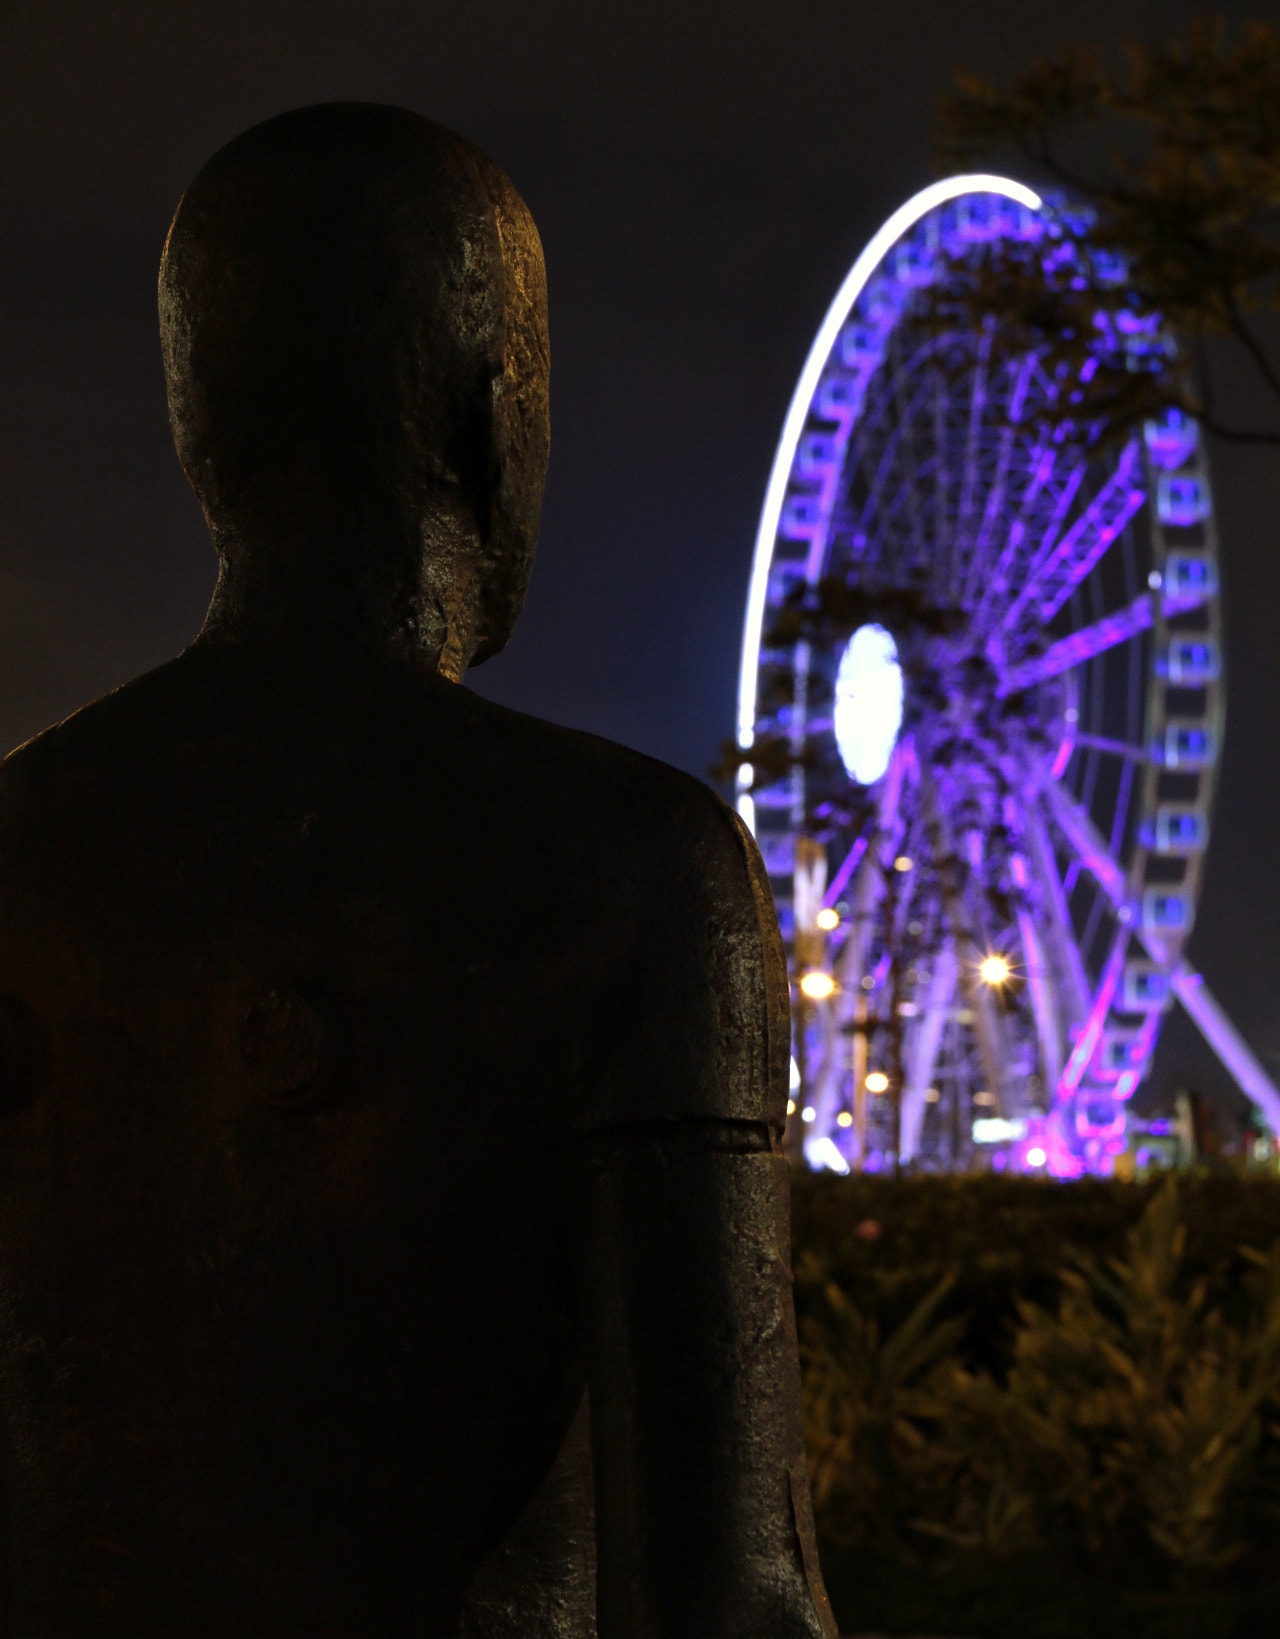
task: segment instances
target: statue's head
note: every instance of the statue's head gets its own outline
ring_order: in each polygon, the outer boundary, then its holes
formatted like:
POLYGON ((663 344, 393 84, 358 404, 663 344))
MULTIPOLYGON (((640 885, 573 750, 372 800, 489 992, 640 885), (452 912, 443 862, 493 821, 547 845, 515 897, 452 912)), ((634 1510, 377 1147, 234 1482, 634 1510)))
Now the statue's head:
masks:
POLYGON ((548 443, 546 297, 541 245, 530 214, 508 179, 477 149, 443 128, 408 111, 376 105, 336 104, 300 109, 256 126, 223 148, 203 168, 179 203, 165 246, 159 281, 161 333, 172 427, 179 457, 205 511, 222 564, 210 620, 214 627, 264 626, 288 608, 331 626, 338 609, 452 676, 503 647, 520 611, 535 546, 548 443))

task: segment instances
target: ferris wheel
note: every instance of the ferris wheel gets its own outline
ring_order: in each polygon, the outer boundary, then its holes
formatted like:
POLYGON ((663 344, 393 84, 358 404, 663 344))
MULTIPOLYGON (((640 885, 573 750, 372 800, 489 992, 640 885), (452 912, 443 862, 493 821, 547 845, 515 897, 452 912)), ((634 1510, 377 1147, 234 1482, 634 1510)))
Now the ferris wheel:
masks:
POLYGON ((984 1144, 1000 1165, 1067 1175, 1108 1168, 1125 1144, 1129 1100, 1149 1068, 1164 1011, 1181 1001, 1273 1130, 1280 1130, 1280 1093, 1183 955, 1195 918, 1225 716, 1216 537, 1206 456, 1196 423, 1172 411, 1102 455, 1055 436, 1045 408, 1063 388, 1034 353, 1011 358, 990 347, 989 332, 948 332, 920 321, 920 295, 956 259, 1002 237, 1051 249, 1066 209, 1005 178, 964 175, 927 187, 889 218, 855 263, 819 330, 792 399, 766 493, 750 583, 740 678, 738 808, 759 841, 776 899, 795 984, 792 1137, 814 1166, 965 1165, 984 1144))

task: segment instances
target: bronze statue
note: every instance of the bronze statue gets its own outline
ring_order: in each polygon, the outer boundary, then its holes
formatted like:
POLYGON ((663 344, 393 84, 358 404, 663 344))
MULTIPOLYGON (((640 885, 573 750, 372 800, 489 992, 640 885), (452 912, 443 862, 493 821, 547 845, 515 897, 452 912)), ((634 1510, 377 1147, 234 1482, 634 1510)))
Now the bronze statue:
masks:
POLYGON ((548 442, 545 286, 537 230, 510 182, 475 148, 412 113, 363 104, 297 110, 249 131, 209 161, 177 208, 160 272, 161 332, 175 442, 220 554, 218 585, 202 632, 182 654, 14 751, 0 781, 0 1522, 4 1633, 20 1639, 351 1639, 445 1635, 815 1639, 833 1632, 815 1560, 802 1446, 788 1263, 787 1169, 780 1152, 788 1057, 788 990, 772 909, 753 841, 698 782, 620 747, 500 709, 459 686, 463 671, 504 646, 520 608, 533 554, 548 442))

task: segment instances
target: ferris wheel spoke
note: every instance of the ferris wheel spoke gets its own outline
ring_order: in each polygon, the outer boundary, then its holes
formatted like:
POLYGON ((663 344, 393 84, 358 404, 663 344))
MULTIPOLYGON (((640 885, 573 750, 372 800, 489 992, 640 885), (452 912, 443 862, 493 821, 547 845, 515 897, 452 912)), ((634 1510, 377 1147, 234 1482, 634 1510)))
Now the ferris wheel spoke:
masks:
POLYGON ((1275 1083, 1210 991, 1203 978, 1185 963, 1179 963, 1172 975, 1172 989, 1195 1024, 1239 1086, 1261 1111, 1273 1131, 1280 1131, 1280 1094, 1275 1083))
POLYGON ((1105 841, 1086 809, 1080 804, 1056 781, 1048 781, 1044 788, 1049 812, 1058 831, 1083 866, 1095 879, 1117 913, 1128 908, 1127 878, 1124 869, 1112 855, 1105 841))
POLYGON ((1031 998, 1042 1069, 1046 1084, 1053 1087, 1062 1068, 1064 1034, 1056 1005, 1056 991, 1047 944, 1042 942, 1033 917, 1025 907, 1020 907, 1017 916, 1027 985, 1031 998))
POLYGON ((967 608, 974 607, 992 571, 990 557, 997 532, 1010 509, 1010 494, 1014 471, 1014 455, 1019 443, 1021 417, 1034 360, 1029 356, 1020 363, 1011 394, 1007 421, 999 431, 995 470, 988 486, 981 524, 974 546, 968 575, 961 602, 967 608))
POLYGON ((901 1159, 908 1162, 918 1153, 926 1094, 934 1080, 944 1032, 955 996, 958 968, 952 945, 944 944, 936 952, 923 1006, 908 1041, 902 1104, 902 1136, 901 1159))
POLYGON ((1078 1089, 1097 1048, 1122 975, 1129 944, 1129 931, 1126 925, 1120 923, 1114 934, 1089 1011, 1058 1082, 1055 1096, 1061 1101, 1069 1097, 1078 1089))
MULTIPOLYGON (((905 367, 896 374, 885 395, 899 408, 899 415, 891 426, 867 479, 867 494, 855 521, 854 530, 856 540, 868 541, 874 532, 875 521, 883 516, 883 497, 900 469, 899 464, 903 443, 909 439, 909 427, 924 403, 927 392, 927 382, 916 381, 914 395, 904 403, 899 401, 899 396, 909 377, 905 367)), ((863 454, 868 457, 873 454, 872 440, 861 444, 863 454)))
POLYGON ((1062 1095, 1075 1090, 1083 1076, 1111 1007, 1127 955, 1132 930, 1153 961, 1170 970, 1173 991, 1239 1085, 1273 1124, 1280 1124, 1280 1091, 1198 975, 1183 961, 1172 965, 1172 954, 1158 934, 1140 925, 1133 929, 1124 913, 1127 909, 1126 883, 1090 817, 1056 787, 1050 787, 1051 803, 1062 832, 1105 893, 1119 919, 1109 956, 1085 1023, 1059 1085, 1062 1095))
POLYGON ((1094 877, 1125 931, 1133 933, 1158 965, 1169 969, 1174 954, 1159 933, 1134 921, 1128 893, 1127 876, 1123 868, 1114 858, 1103 837, 1086 810, 1054 782, 1045 787, 1049 807, 1057 827, 1083 867, 1094 877))
POLYGON ((852 873, 851 905, 848 932, 836 966, 842 1001, 841 1014, 847 1023, 851 1019, 868 970, 868 955, 871 944, 875 912, 883 890, 882 872, 874 848, 865 848, 861 853, 852 873))
POLYGON ((1061 1022, 1065 1039, 1083 1020, 1089 1007, 1090 987, 1071 922, 1066 886, 1058 870, 1047 823, 1038 798, 1034 798, 1024 806, 1021 816, 1022 831, 1031 885, 1038 887, 1040 900, 1047 910, 1044 943, 1051 957, 1064 1012, 1061 1022))
POLYGON ((852 902, 849 920, 849 932, 840 956, 839 977, 843 996, 855 997, 867 972, 867 958, 874 912, 883 890, 883 873, 878 855, 881 839, 896 830, 902 785, 914 755, 909 736, 895 745, 881 784, 876 814, 843 861, 824 897, 824 906, 832 907, 845 892, 852 902))
MULTIPOLYGON (((988 391, 988 372, 993 338, 989 330, 984 330, 979 339, 972 372, 956 524, 956 539, 959 544, 971 539, 973 534, 971 522, 981 485, 980 456, 988 391)), ((969 564, 956 559, 952 587, 953 602, 961 604, 969 564)))
POLYGON ((917 477, 921 462, 916 446, 915 431, 918 411, 923 416, 924 402, 928 395, 927 371, 918 388, 918 404, 909 401, 900 375, 897 396, 899 403, 899 423, 903 431, 901 447, 905 454, 907 471, 910 476, 905 485, 905 501, 915 559, 924 562, 928 554, 927 536, 923 524, 919 481, 917 477))
POLYGON ((999 602, 1014 585, 1018 559, 1025 552, 1030 558, 1030 565, 1016 582, 1019 595, 1034 578, 1053 551, 1086 475, 1087 462, 1078 452, 1071 458, 1043 443, 1036 446, 1033 456, 1034 472, 1026 503, 1009 527, 1008 538, 975 619, 975 631, 985 636, 994 620, 1007 618, 999 602))
POLYGON ((823 908, 829 909, 834 907, 841 897, 858 868, 869 846, 870 832, 866 831, 858 837, 833 876, 823 898, 823 908))
POLYGON ((1125 446, 1117 467, 1008 608, 1002 624, 1007 631, 1029 613, 1041 627, 1051 621, 1076 586, 1080 584, 1144 502, 1147 495, 1142 480, 1141 446, 1136 437, 1125 446))
POLYGON ((1029 689, 1130 640, 1152 627, 1156 615, 1152 593, 1143 593, 1127 607, 1073 633, 1053 644, 1041 654, 1013 665, 1005 673, 999 685, 1000 696, 1006 696, 1029 689))
POLYGON ((1072 743, 1077 748, 1110 756, 1132 763, 1149 761, 1150 753, 1146 747, 1129 742, 1086 732, 1081 732, 1076 734, 1072 743))
POLYGON ((934 468, 934 525, 936 538, 935 557, 930 576, 938 600, 946 574, 944 565, 949 564, 956 550, 955 537, 948 505, 952 487, 952 479, 947 431, 950 408, 950 395, 945 372, 940 369, 931 370, 933 440, 936 453, 934 468))

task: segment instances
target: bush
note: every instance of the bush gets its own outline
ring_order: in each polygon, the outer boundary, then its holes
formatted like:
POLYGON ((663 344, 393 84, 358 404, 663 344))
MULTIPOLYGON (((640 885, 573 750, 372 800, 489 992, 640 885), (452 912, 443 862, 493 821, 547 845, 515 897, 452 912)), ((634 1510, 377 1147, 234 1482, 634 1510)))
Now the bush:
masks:
POLYGON ((821 1545, 836 1608, 846 1627, 905 1625, 978 1635, 1237 1634, 1280 1593, 1273 1549, 1280 1518, 1280 1190, 1274 1183, 1211 1179, 1151 1189, 980 1178, 910 1182, 797 1180, 797 1297, 805 1375, 806 1431, 821 1545))

